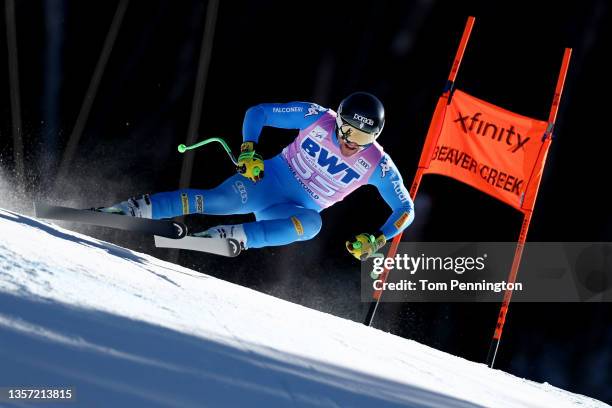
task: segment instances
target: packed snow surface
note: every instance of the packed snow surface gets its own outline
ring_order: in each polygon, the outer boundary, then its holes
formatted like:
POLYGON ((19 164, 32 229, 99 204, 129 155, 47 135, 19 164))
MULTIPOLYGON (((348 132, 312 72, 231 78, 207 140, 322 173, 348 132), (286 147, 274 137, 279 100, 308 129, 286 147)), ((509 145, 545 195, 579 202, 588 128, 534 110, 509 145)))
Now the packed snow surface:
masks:
MULTIPOLYGON (((9 211, 0 210, 0 387, 73 388, 77 403, 52 406, 123 407, 264 407, 283 406, 312 407, 602 407, 606 404, 547 385, 535 383, 342 318, 316 311, 141 254, 9 211)), ((23 401, 13 406, 28 406, 23 401)), ((35 407, 50 405, 36 402, 35 407)))

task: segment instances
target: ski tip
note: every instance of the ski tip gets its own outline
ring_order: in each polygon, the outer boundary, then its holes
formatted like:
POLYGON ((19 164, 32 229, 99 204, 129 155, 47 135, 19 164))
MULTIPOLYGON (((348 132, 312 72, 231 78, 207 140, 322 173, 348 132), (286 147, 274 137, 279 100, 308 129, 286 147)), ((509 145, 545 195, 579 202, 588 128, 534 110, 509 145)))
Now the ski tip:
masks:
POLYGON ((37 218, 51 218, 49 217, 53 215, 53 209, 56 207, 46 203, 38 201, 34 201, 34 213, 37 218))
POLYGON ((41 212, 43 207, 45 204, 40 202, 35 201, 33 204, 34 206, 34 212, 36 217, 40 217, 41 212))

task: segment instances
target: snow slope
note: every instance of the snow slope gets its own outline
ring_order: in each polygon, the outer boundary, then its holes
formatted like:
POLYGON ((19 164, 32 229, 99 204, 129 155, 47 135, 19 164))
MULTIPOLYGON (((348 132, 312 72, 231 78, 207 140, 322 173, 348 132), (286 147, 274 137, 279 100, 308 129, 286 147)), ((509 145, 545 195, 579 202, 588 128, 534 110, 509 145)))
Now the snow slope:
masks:
POLYGON ((145 255, 105 243, 16 213, 0 210, 0 386, 73 386, 78 403, 54 406, 121 407, 218 407, 274 406, 323 407, 367 406, 372 407, 526 407, 600 407, 608 405, 543 384, 537 384, 344 319, 321 313, 201 274, 145 255))

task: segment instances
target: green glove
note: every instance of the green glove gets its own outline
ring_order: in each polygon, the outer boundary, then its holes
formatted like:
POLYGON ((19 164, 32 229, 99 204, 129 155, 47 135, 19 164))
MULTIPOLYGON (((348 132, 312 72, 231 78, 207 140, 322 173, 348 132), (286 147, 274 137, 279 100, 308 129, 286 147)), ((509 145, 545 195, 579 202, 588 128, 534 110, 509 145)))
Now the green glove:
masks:
POLYGON ((249 179, 256 182, 262 179, 264 175, 264 162, 262 156, 255 152, 255 142, 244 142, 241 146, 241 153, 239 157, 238 156, 237 172, 249 179))
POLYGON ((371 234, 362 233, 362 234, 357 235, 353 241, 346 241, 346 249, 356 258, 363 261, 370 257, 379 249, 385 245, 386 241, 386 237, 380 232, 377 237, 371 234))

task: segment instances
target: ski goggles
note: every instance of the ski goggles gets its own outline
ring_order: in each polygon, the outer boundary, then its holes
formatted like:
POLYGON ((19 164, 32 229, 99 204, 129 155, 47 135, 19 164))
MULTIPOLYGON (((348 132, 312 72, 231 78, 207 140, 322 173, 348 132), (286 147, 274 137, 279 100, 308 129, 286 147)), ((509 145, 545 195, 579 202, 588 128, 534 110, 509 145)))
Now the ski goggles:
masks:
POLYGON ((368 133, 358 129, 346 122, 338 115, 336 119, 337 130, 338 136, 346 142, 354 144, 362 148, 368 147, 370 145, 375 141, 377 134, 368 133))

